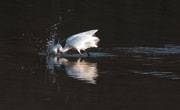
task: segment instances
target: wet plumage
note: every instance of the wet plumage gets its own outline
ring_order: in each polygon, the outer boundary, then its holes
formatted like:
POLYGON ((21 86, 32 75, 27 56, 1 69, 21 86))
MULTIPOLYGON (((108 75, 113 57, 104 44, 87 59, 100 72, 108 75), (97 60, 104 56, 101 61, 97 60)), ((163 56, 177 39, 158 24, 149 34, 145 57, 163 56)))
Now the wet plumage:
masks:
POLYGON ((91 30, 84 32, 83 32, 73 35, 66 39, 66 43, 63 49, 62 47, 59 43, 55 45, 53 49, 52 50, 56 55, 59 52, 65 52, 71 49, 74 49, 78 51, 79 53, 80 54, 81 54, 81 50, 85 51, 86 49, 91 48, 96 48, 99 46, 97 45, 100 40, 99 38, 95 36, 95 34, 98 30, 96 28, 95 30, 91 30))

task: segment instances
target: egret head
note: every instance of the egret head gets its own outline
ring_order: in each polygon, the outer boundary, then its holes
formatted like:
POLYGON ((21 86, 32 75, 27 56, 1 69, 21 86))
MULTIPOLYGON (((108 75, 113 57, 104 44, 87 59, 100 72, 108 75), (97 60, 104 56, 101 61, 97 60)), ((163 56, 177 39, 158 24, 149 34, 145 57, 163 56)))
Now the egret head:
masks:
POLYGON ((60 53, 62 51, 62 47, 59 43, 57 44, 53 47, 51 52, 55 54, 60 53))

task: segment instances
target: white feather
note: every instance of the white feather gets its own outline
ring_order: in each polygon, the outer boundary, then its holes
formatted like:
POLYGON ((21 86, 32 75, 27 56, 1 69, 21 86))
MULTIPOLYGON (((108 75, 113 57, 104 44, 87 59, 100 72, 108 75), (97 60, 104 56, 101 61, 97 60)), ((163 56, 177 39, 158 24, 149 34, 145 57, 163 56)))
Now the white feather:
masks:
POLYGON ((63 49, 62 46, 60 44, 56 44, 56 47, 55 45, 53 49, 52 49, 54 53, 57 53, 58 51, 57 52, 58 48, 60 52, 65 52, 71 49, 75 49, 81 54, 80 50, 86 50, 88 48, 96 48, 99 46, 97 45, 100 40, 99 38, 94 35, 98 30, 96 28, 95 30, 91 30, 79 33, 71 36, 66 39, 66 43, 63 49))

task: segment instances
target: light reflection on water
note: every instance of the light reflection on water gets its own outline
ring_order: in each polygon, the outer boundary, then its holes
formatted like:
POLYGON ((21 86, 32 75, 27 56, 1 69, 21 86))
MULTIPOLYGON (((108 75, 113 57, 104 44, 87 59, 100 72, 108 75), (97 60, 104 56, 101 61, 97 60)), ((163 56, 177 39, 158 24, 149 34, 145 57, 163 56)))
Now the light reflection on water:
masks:
POLYGON ((157 76, 162 78, 166 78, 175 80, 179 79, 178 80, 180 79, 180 75, 177 75, 172 72, 164 71, 166 72, 160 71, 132 71, 133 73, 146 75, 150 75, 157 76))
POLYGON ((54 71, 56 67, 57 68, 63 70, 64 68, 62 67, 63 65, 68 76, 76 79, 85 81, 86 83, 95 84, 96 84, 96 79, 98 76, 97 71, 98 73, 97 64, 98 63, 91 63, 84 60, 83 59, 82 61, 80 57, 79 59, 75 61, 71 61, 66 58, 62 58, 57 56, 47 56, 46 59, 46 66, 49 71, 50 71, 49 73, 54 76, 51 80, 54 84, 56 81, 56 72, 54 71))
POLYGON ((162 47, 137 47, 122 47, 115 49, 119 51, 120 51, 121 54, 125 54, 124 53, 128 54, 128 56, 132 58, 132 61, 135 65, 133 69, 128 71, 136 74, 149 75, 155 76, 163 78, 171 79, 175 80, 179 80, 180 78, 179 72, 177 70, 177 66, 179 63, 179 61, 180 57, 178 56, 180 53, 180 46, 176 45, 172 45, 168 44, 169 45, 165 45, 162 47))
POLYGON ((175 54, 180 54, 180 46, 172 45, 166 45, 163 47, 131 47, 117 48, 119 51, 122 51, 130 53, 139 53, 153 55, 160 55, 175 54))
MULTIPOLYGON (((157 77, 175 80, 179 80, 180 78, 179 72, 176 68, 179 63, 180 59, 180 57, 178 57, 178 54, 180 54, 180 46, 168 45, 163 46, 165 47, 119 47, 115 49, 112 48, 107 51, 103 51, 102 53, 98 52, 93 52, 89 53, 91 54, 90 58, 94 57, 98 59, 99 57, 103 58, 110 57, 119 58, 122 60, 120 60, 119 60, 122 64, 128 62, 132 62, 127 65, 135 65, 133 66, 132 66, 128 69, 126 71, 137 74, 145 75, 149 75, 157 77), (110 52, 114 54, 107 53, 110 52), (126 59, 125 61, 121 59, 126 59), (119 52, 118 54, 116 53, 119 52)), ((83 80, 87 83, 96 84, 96 79, 98 76, 97 71, 98 73, 97 64, 98 63, 90 63, 86 61, 79 59, 75 61, 69 60, 72 58, 79 58, 79 54, 73 53, 66 53, 63 55, 58 56, 60 57, 54 56, 48 56, 47 57, 45 53, 40 53, 40 55, 42 55, 46 56, 47 68, 54 74, 54 68, 58 68, 62 70, 62 64, 65 68, 65 70, 68 76, 79 80, 83 80)), ((83 53, 82 57, 85 59, 88 59, 87 55, 83 53)))

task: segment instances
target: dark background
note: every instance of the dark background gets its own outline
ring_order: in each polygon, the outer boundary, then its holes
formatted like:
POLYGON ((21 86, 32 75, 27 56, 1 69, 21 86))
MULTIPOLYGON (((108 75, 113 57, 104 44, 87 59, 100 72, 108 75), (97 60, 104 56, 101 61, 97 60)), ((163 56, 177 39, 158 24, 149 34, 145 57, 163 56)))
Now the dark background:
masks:
POLYGON ((180 33, 179 28, 180 24, 179 19, 180 17, 179 12, 180 14, 179 0, 155 0, 151 1, 137 0, 98 0, 94 1, 90 0, 33 0, 29 1, 25 0, 7 0, 5 1, 0 1, 0 37, 5 38, 15 38, 21 36, 23 34, 23 38, 30 39, 40 39, 44 41, 49 35, 50 27, 59 21, 59 17, 61 16, 63 20, 62 19, 61 25, 59 30, 60 32, 59 36, 62 39, 79 32, 85 31, 85 30, 98 28, 100 33, 96 34, 101 38, 101 45, 110 44, 137 44, 141 45, 146 44, 158 44, 175 43, 179 43, 180 38, 179 37, 180 33))
MULTIPOLYGON (((179 53, 180 33, 179 29, 180 25, 180 11, 179 0, 0 0, 0 110, 121 110, 174 110, 178 110, 180 99, 180 60, 179 53), (62 21, 58 28, 58 38, 62 40, 73 34, 96 28, 99 29, 97 35, 101 40, 98 48, 88 52, 97 54, 107 53, 117 56, 101 57, 90 57, 82 59, 82 62, 93 63, 97 64, 97 71, 98 76, 96 80, 96 84, 89 84, 82 80, 70 77, 67 73, 65 69, 67 65, 57 67, 58 59, 55 62, 50 56, 40 55, 37 53, 43 53, 53 25, 59 22, 59 17, 62 17, 62 21), (49 69, 47 65, 51 65, 55 69, 49 69), (52 78, 56 79, 56 82, 53 82, 52 78)), ((79 58, 67 58, 71 64, 76 64, 79 58)), ((84 68, 80 64, 78 67, 84 68)), ((86 66, 92 66, 86 64, 86 66)))

